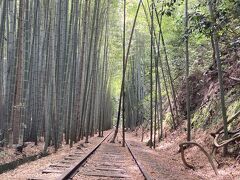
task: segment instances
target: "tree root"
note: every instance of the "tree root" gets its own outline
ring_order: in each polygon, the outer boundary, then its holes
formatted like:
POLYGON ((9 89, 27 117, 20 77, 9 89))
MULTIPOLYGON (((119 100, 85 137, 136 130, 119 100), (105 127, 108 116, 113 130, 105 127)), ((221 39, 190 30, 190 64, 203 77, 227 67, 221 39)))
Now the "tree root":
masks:
POLYGON ((214 146, 217 148, 221 147, 230 143, 231 142, 236 141, 234 140, 240 139, 240 133, 239 132, 235 134, 230 138, 221 142, 220 144, 218 141, 218 139, 220 135, 221 134, 217 134, 214 139, 214 146))
POLYGON ((118 129, 115 129, 112 139, 111 138, 110 143, 115 143, 115 139, 116 139, 118 133, 118 129))
POLYGON ((240 82, 240 79, 238 78, 229 76, 229 79, 239 82, 240 82))
POLYGON ((212 155, 215 156, 216 149, 224 146, 229 144, 230 143, 240 139, 240 129, 237 129, 233 131, 229 131, 228 134, 229 134, 231 138, 230 138, 226 140, 221 141, 221 142, 219 141, 220 137, 220 134, 221 136, 224 132, 222 131, 215 134, 213 133, 211 134, 214 138, 213 144, 212 155))
POLYGON ((181 153, 181 157, 183 162, 185 166, 189 168, 194 169, 194 166, 191 165, 187 163, 187 162, 184 155, 185 146, 193 145, 198 146, 201 151, 207 156, 208 160, 210 163, 216 175, 218 175, 217 169, 216 168, 213 162, 213 161, 212 157, 208 154, 202 146, 195 142, 186 142, 179 144, 179 145, 181 153))

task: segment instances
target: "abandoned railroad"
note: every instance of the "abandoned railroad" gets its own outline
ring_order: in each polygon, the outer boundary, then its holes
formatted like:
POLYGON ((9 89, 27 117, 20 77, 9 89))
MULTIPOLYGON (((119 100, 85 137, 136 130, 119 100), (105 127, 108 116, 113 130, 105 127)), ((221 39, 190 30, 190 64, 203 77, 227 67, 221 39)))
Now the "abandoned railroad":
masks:
POLYGON ((77 180, 118 179, 191 180, 240 180, 240 0, 60 0, 0 0, 0 180, 63 180, 72 179, 77 180))

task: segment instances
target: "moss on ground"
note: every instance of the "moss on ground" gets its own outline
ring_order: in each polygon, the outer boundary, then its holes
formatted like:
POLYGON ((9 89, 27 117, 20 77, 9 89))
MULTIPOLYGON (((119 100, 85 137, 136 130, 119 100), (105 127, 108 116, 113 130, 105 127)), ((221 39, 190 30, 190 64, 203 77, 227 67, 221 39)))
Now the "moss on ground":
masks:
POLYGON ((168 127, 173 127, 173 122, 171 112, 167 112, 165 115, 165 122, 168 127))
MULTIPOLYGON (((210 101, 205 105, 195 111, 192 115, 192 123, 195 129, 196 128, 208 128, 212 126, 210 125, 214 125, 220 123, 221 123, 222 118, 221 111, 221 107, 219 98, 214 100, 210 101)), ((239 87, 235 87, 237 88, 234 88, 226 94, 226 100, 227 114, 228 118, 232 117, 234 114, 240 110, 240 94, 239 87)), ((230 129, 234 129, 235 126, 237 122, 237 119, 236 122, 231 124, 230 127, 231 125, 230 129)))

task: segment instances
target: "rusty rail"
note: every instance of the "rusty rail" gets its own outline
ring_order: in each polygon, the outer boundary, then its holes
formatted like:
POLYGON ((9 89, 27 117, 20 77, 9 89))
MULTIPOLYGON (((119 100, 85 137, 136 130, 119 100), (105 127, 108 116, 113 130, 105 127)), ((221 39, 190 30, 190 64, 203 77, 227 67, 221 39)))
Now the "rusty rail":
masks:
POLYGON ((135 162, 143 175, 145 179, 146 180, 151 180, 152 179, 142 166, 140 162, 138 161, 130 147, 126 141, 125 142, 125 143, 127 147, 135 162))
POLYGON ((81 165, 85 162, 86 162, 87 159, 99 148, 102 143, 103 142, 108 138, 113 131, 111 131, 104 139, 91 150, 86 155, 79 159, 79 161, 66 170, 62 175, 57 178, 57 180, 64 180, 71 179, 77 172, 77 171, 81 165))

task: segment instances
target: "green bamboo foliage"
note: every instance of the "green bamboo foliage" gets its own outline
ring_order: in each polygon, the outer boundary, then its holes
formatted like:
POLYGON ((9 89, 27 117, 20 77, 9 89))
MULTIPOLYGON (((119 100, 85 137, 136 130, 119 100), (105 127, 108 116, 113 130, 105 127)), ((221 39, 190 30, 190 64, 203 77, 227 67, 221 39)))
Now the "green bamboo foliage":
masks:
POLYGON ((126 128, 129 128, 133 130, 138 126, 140 126, 144 121, 144 107, 143 105, 144 99, 146 92, 144 92, 144 78, 143 59, 140 57, 143 57, 144 53, 144 46, 145 42, 141 38, 141 37, 138 32, 134 32, 136 33, 135 39, 135 43, 136 43, 133 49, 133 52, 134 56, 131 60, 129 65, 126 83, 126 100, 125 104, 126 108, 125 110, 126 116, 126 128))
POLYGON ((3 0, 1 4, 0 34, 0 83, 4 85, 0 87, 0 141, 5 140, 6 144, 22 144, 26 141, 32 141, 38 143, 39 138, 44 137, 45 145, 44 150, 47 151, 49 145, 54 145, 56 151, 64 141, 71 146, 85 136, 88 143, 88 138, 98 131, 102 137, 104 130, 110 129, 112 125, 111 121, 112 109, 111 88, 109 84, 108 50, 109 12, 111 4, 109 0, 92 1, 90 0, 73 0, 69 1, 63 0, 51 0, 47 1, 35 0, 11 0, 13 1, 3 0))
MULTIPOLYGON (((186 107, 188 123, 187 130, 187 140, 191 141, 191 130, 193 123, 190 115, 194 113, 190 100, 191 89, 189 76, 194 74, 194 68, 193 61, 201 52, 196 52, 194 48, 204 41, 203 47, 211 50, 203 50, 204 56, 212 53, 213 67, 217 66, 220 89, 220 96, 224 128, 224 138, 228 139, 227 119, 223 83, 221 51, 223 39, 218 36, 219 32, 225 37, 225 31, 228 27, 218 29, 218 4, 212 0, 208 0, 208 4, 188 7, 189 1, 185 0, 185 3, 168 0, 159 1, 151 0, 141 1, 79 0, 0 0, 0 146, 4 141, 4 145, 22 144, 27 141, 38 143, 40 138, 44 138, 44 151, 47 151, 49 146, 53 146, 57 150, 64 142, 71 147, 78 141, 83 140, 87 143, 95 133, 102 138, 104 130, 112 128, 112 123, 116 119, 116 128, 111 142, 115 142, 120 126, 123 131, 123 147, 125 143, 125 129, 133 130, 140 126, 150 131, 149 146, 155 148, 156 142, 163 139, 163 122, 175 129, 181 124, 180 120, 185 118, 185 112, 181 102, 181 90, 186 83, 186 107), (195 8, 204 8, 204 22, 199 23, 208 23, 204 28, 204 32, 196 31, 194 23, 195 19, 195 8), (177 12, 184 13, 185 8, 184 22, 177 12), (115 119, 112 119, 114 109, 117 110, 115 119), (196 38, 196 34, 205 36, 196 38), (118 88, 120 93, 113 91, 118 88), (121 84, 116 85, 119 80, 121 84), (178 111, 183 108, 183 112, 178 111)), ((237 29, 233 33, 237 43, 237 29)))

